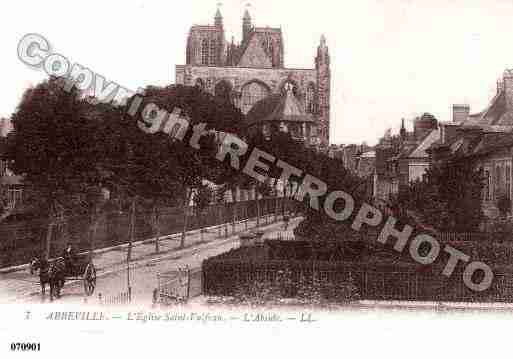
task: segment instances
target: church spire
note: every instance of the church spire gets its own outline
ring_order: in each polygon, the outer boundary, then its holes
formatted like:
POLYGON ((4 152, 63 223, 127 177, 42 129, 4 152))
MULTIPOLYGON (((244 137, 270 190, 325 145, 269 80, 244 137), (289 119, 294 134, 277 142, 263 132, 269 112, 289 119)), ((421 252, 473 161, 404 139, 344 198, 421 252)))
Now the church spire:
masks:
POLYGON ((248 9, 250 6, 249 2, 246 6, 246 7, 243 18, 243 41, 245 41, 248 37, 252 30, 252 20, 248 9))
POLYGON ((317 49, 317 56, 315 60, 317 67, 319 67, 323 65, 325 65, 329 66, 330 60, 328 47, 326 42, 326 38, 324 34, 322 34, 320 39, 320 43, 317 49))
POLYGON ((218 3, 217 6, 217 10, 215 16, 215 26, 220 27, 224 26, 223 25, 223 18, 221 13, 220 8, 222 4, 220 3, 218 3))

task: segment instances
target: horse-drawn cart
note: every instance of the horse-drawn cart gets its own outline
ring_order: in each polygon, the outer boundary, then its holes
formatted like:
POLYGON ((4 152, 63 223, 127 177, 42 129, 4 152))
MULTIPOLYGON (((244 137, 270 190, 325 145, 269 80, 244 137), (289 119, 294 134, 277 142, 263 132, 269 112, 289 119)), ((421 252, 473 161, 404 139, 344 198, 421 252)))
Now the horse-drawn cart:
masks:
POLYGON ((93 263, 90 259, 89 255, 85 255, 77 257, 77 262, 74 267, 68 279, 68 277, 65 278, 70 280, 74 280, 74 279, 83 281, 84 291, 87 296, 91 296, 94 292, 96 285, 96 269, 93 263))
POLYGON ((30 264, 31 273, 39 269, 40 282, 42 289, 42 294, 45 294, 45 287, 47 283, 50 285, 50 297, 52 300, 54 296, 60 297, 60 292, 66 280, 78 280, 83 282, 84 291, 87 296, 91 296, 94 292, 96 285, 96 269, 89 255, 87 254, 80 254, 67 261, 62 257, 57 258, 49 261, 34 259, 30 264))

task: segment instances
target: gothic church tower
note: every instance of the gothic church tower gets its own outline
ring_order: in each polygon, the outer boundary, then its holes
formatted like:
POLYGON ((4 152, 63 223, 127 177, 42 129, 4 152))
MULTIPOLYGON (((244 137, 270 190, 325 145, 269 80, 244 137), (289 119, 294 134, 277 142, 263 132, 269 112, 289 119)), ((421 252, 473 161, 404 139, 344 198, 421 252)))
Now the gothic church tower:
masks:
POLYGON ((317 110, 319 122, 319 135, 324 145, 329 145, 330 115, 330 84, 331 80, 330 63, 330 58, 325 36, 322 35, 317 51, 317 55, 315 59, 315 63, 317 74, 317 110))

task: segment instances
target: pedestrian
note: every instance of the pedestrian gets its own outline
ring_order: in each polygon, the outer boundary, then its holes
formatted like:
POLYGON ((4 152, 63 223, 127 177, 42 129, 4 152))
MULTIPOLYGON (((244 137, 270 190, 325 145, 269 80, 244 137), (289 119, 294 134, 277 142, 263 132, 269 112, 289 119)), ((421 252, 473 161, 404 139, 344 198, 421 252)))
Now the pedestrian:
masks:
POLYGON ((285 214, 283 218, 284 224, 284 230, 286 231, 288 229, 289 219, 289 215, 287 214, 285 214))

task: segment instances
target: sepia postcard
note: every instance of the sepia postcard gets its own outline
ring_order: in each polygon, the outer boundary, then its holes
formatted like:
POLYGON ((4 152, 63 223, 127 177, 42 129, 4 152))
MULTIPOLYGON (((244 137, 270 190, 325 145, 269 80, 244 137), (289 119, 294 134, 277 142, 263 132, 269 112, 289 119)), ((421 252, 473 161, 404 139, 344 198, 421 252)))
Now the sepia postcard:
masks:
POLYGON ((20 0, 2 3, 0 109, 0 359, 31 355, 43 358, 171 357, 274 358, 372 357, 415 358, 509 356, 509 334, 513 316, 513 66, 512 27, 513 1, 385 0, 339 1, 202 0, 50 1, 20 0))

